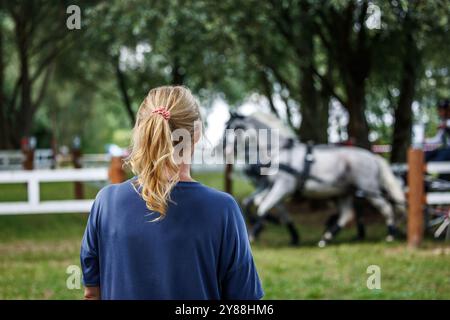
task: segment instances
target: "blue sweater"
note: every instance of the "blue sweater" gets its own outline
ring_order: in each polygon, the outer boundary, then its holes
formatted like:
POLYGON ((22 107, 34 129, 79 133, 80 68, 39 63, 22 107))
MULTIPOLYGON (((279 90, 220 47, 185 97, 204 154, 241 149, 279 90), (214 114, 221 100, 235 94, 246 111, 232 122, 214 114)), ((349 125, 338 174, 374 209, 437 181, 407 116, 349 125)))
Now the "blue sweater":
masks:
POLYGON ((120 184, 107 186, 100 191, 93 205, 82 242, 80 255, 84 284, 88 286, 101 286, 101 299, 259 299, 264 295, 253 260, 244 220, 236 201, 229 195, 205 186, 197 182, 179 182, 172 191, 166 218, 156 222, 149 222, 158 216, 147 209, 143 200, 133 186, 133 179, 120 184))

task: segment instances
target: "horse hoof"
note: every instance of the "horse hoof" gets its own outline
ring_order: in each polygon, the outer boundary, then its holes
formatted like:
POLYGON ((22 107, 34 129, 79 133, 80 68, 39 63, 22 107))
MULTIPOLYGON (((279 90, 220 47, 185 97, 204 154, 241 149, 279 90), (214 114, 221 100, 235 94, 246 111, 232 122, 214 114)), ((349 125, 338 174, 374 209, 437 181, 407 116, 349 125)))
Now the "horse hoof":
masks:
POLYGON ((393 242, 395 239, 393 235, 388 235, 386 238, 386 242, 393 242))
POLYGON ((330 231, 327 231, 323 236, 323 238, 326 240, 320 240, 323 241, 328 241, 332 239, 333 235, 330 231))
POLYGON ((320 248, 324 248, 327 244, 328 243, 324 240, 320 240, 318 243, 318 247, 320 248))

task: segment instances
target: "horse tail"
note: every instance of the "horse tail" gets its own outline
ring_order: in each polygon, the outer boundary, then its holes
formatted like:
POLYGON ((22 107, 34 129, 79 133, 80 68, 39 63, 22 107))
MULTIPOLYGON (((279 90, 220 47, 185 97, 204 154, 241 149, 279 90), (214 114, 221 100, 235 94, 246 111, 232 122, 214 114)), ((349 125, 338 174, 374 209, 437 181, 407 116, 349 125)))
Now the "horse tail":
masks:
POLYGON ((382 157, 377 155, 378 165, 379 163, 381 185, 382 185, 384 189, 387 193, 391 201, 395 202, 395 207, 404 212, 405 212, 406 208, 406 199, 400 183, 395 176, 392 171, 390 167, 388 162, 382 157))

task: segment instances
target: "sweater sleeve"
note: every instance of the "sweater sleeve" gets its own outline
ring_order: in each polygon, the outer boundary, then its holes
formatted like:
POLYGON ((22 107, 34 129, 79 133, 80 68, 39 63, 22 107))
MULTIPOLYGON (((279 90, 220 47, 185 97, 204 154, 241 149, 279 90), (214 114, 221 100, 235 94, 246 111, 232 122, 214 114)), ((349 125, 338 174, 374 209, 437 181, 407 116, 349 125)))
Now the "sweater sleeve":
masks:
POLYGON ((261 284, 254 262, 248 237, 246 226, 240 209, 235 200, 230 197, 231 204, 228 209, 229 211, 226 217, 224 236, 224 245, 221 260, 223 264, 222 269, 224 272, 221 282, 222 294, 222 299, 229 300, 254 300, 261 299, 264 294, 261 284))
POLYGON ((80 253, 80 259, 83 276, 83 282, 85 286, 100 286, 99 254, 98 253, 98 224, 99 210, 100 206, 99 204, 100 200, 98 195, 91 209, 82 241, 80 253))

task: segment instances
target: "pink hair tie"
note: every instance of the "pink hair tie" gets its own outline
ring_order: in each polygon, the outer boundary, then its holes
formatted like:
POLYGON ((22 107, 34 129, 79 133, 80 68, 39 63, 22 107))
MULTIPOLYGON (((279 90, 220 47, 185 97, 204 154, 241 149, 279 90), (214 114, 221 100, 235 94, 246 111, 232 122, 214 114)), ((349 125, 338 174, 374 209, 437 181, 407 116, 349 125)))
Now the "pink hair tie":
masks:
POLYGON ((151 111, 152 115, 154 113, 161 115, 165 120, 169 120, 171 116, 170 113, 171 112, 164 107, 159 107, 151 111))

